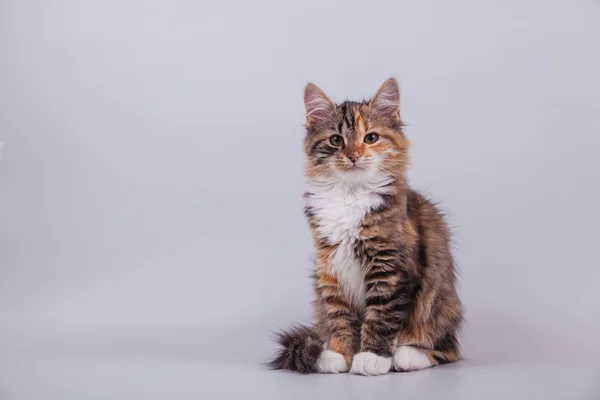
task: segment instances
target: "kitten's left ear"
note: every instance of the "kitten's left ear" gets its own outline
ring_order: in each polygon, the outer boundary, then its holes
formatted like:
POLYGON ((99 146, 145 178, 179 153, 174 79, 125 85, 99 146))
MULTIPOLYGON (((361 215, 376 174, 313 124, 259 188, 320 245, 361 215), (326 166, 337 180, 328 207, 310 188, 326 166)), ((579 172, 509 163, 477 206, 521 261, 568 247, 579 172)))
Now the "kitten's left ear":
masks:
POLYGON ((317 86, 309 82, 305 88, 304 95, 304 100, 307 122, 307 126, 323 123, 331 119, 334 114, 335 109, 335 105, 327 95, 317 86))
POLYGON ((376 94, 370 102, 369 104, 374 111, 383 116, 395 120, 399 120, 400 118, 399 111, 400 113, 400 99, 399 86, 397 80, 394 78, 390 78, 383 83, 376 94))

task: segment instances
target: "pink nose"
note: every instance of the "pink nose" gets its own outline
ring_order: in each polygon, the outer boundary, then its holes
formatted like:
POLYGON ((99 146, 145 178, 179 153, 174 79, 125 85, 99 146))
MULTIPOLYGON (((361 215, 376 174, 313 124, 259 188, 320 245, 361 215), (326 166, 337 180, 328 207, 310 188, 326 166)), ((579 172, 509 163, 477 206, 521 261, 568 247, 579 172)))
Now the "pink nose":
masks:
POLYGON ((358 159, 360 156, 361 155, 357 152, 354 152, 347 155, 347 157, 355 164, 358 159))

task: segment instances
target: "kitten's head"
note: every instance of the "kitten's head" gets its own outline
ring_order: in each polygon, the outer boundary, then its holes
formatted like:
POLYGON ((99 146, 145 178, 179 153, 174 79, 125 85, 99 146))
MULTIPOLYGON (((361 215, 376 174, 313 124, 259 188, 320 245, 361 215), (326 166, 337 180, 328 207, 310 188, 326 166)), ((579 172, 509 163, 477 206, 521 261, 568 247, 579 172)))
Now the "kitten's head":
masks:
POLYGON ((399 89, 397 81, 392 78, 383 83, 375 96, 370 101, 356 102, 346 101, 337 105, 319 88, 313 84, 308 84, 305 89, 304 98, 307 122, 304 149, 307 156, 306 176, 313 181, 360 183, 374 182, 390 177, 398 178, 403 176, 407 160, 408 142, 403 133, 399 110, 399 89))

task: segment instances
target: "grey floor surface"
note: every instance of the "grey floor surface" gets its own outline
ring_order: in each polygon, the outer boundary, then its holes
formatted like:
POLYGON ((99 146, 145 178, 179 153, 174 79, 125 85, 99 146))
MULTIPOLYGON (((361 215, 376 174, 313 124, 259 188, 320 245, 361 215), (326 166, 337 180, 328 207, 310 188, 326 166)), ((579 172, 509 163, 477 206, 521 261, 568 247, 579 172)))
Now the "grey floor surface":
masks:
POLYGON ((302 376, 294 373, 265 371, 250 363, 241 361, 210 361, 199 359, 172 359, 148 356, 130 357, 76 357, 44 355, 9 357, 4 356, 0 365, 0 396, 3 400, 24 399, 36 400, 99 399, 232 399, 241 397, 251 399, 322 399, 366 399, 384 397, 411 399, 557 399, 590 400, 600 398, 599 378, 600 370, 584 363, 552 363, 534 362, 496 363, 468 360, 454 365, 410 373, 393 373, 379 377, 365 377, 346 374, 302 376))

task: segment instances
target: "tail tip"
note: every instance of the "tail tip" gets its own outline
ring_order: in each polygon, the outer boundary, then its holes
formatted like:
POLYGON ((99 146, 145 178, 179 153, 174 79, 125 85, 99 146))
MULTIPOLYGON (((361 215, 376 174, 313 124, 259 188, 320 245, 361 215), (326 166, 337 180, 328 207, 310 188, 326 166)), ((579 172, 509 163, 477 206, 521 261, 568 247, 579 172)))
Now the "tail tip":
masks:
POLYGON ((293 326, 289 331, 283 331, 276 333, 275 339, 283 348, 279 349, 272 360, 264 363, 263 366, 272 370, 278 370, 285 369, 294 371, 305 374, 314 372, 317 360, 321 353, 323 347, 323 343, 314 328, 302 325, 293 326))

